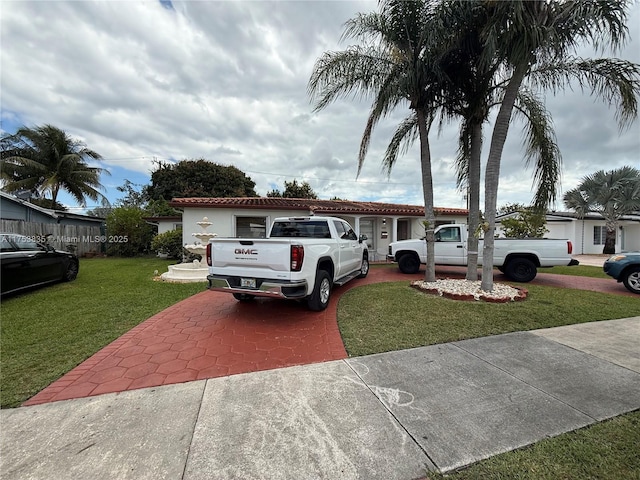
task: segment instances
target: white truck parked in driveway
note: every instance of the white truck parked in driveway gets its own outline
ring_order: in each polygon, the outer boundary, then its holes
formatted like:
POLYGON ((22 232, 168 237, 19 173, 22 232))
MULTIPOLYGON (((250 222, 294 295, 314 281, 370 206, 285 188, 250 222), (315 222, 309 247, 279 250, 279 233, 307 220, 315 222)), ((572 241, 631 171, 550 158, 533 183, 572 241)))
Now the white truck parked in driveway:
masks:
POLYGON ((276 218, 273 223, 268 238, 212 238, 207 245, 206 257, 209 268, 208 289, 232 293, 238 301, 252 300, 256 296, 306 300, 310 310, 320 311, 327 307, 333 285, 341 285, 352 279, 365 277, 369 269, 368 253, 365 236, 358 237, 348 223, 340 218, 312 216, 308 217, 276 218))
MULTIPOLYGON (((496 238, 494 249, 494 265, 510 279, 516 282, 528 282, 534 279, 537 273, 537 268, 542 267, 578 265, 579 261, 571 258, 572 244, 569 240, 563 239, 527 238, 523 239, 513 238, 496 238)), ((468 233, 467 226, 463 224, 440 225, 435 231, 435 264, 440 265, 467 265, 467 243, 468 233)), ((389 246, 389 259, 398 262, 399 268, 403 273, 410 274, 418 272, 421 264, 426 264, 426 239, 421 239, 392 242, 389 246)), ((479 263, 482 264, 482 255, 483 241, 479 240, 479 263)))

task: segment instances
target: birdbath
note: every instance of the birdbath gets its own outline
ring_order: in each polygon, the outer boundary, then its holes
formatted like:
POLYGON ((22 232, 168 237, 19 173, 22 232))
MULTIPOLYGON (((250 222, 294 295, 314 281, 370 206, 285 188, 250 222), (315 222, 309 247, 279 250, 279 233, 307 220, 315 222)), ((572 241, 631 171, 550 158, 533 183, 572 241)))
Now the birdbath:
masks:
MULTIPOLYGON (((178 283, 201 282, 205 281, 208 273, 208 266, 197 259, 192 262, 187 262, 168 266, 168 272, 161 274, 161 279, 165 281, 178 283)), ((217 236, 217 234, 206 231, 212 224, 207 217, 203 217, 203 219, 196 223, 200 228, 202 232, 191 233, 196 240, 193 244, 186 245, 183 247, 193 254, 203 256, 206 254, 206 246, 210 239, 217 236)))
POLYGON ((197 255, 204 256, 206 252, 206 246, 211 238, 217 237, 217 234, 207 232, 207 230, 212 224, 207 217, 203 217, 201 221, 195 223, 201 228, 201 232, 192 233, 192 236, 199 240, 193 244, 189 245, 185 245, 185 249, 192 253, 197 255))

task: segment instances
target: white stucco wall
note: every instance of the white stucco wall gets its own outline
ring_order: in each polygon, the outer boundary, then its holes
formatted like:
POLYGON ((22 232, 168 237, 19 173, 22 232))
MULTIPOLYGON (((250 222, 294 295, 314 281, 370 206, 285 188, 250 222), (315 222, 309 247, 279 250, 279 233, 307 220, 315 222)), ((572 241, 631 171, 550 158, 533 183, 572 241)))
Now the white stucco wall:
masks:
POLYGON ((181 221, 179 220, 159 220, 158 222, 157 220, 158 234, 160 234, 165 233, 176 229, 176 225, 181 223, 181 221))
MULTIPOLYGON (((275 218, 285 216, 308 216, 308 212, 297 210, 243 209, 221 208, 195 208, 185 207, 183 213, 183 244, 189 244, 194 242, 192 233, 201 231, 196 222, 201 221, 205 216, 212 224, 207 231, 216 234, 221 237, 232 237, 236 236, 235 228, 237 216, 249 217, 266 217, 266 230, 269 231, 271 224, 275 218)), ((393 233, 394 216, 378 216, 364 215, 360 216, 348 215, 335 215, 349 222, 357 233, 359 233, 359 221, 372 220, 373 226, 373 238, 369 238, 367 242, 373 255, 371 260, 384 260, 387 252, 389 243, 394 240, 393 233)), ((422 217, 406 217, 396 216, 395 219, 406 219, 410 221, 410 238, 419 238, 424 236, 424 229, 422 225, 422 217)), ((453 223, 466 223, 466 216, 447 215, 438 218, 438 222, 453 223)))

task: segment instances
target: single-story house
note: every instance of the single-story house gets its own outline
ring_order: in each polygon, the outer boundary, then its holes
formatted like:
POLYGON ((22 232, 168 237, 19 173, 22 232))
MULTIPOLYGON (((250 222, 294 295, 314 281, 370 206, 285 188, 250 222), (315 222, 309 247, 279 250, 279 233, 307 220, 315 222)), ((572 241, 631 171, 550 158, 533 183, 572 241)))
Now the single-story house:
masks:
POLYGON ((156 216, 154 217, 145 217, 144 220, 157 228, 157 233, 160 234, 177 229, 182 228, 182 216, 156 216))
POLYGON ((62 210, 57 210, 44 208, 26 201, 2 191, 0 191, 0 218, 3 220, 14 220, 35 223, 87 226, 99 226, 104 223, 105 218, 86 216, 88 215, 78 214, 62 210))
MULTIPOLYGON (((545 234, 545 238, 565 238, 573 241, 573 254, 602 254, 606 235, 606 227, 604 218, 598 213, 588 213, 582 220, 573 212, 551 212, 546 215, 546 227, 549 232, 545 234)), ((619 221, 616 239, 616 252, 640 250, 640 212, 634 214, 622 216, 619 221)), ((515 214, 508 214, 497 217, 496 222, 515 214)))
MULTIPOLYGON (((183 241, 184 245, 194 243, 192 233, 199 232, 201 228, 196 224, 206 216, 212 224, 206 231, 222 237, 265 237, 271 226, 271 222, 277 217, 319 215, 327 215, 339 217, 349 222, 358 235, 363 234, 367 236, 372 260, 381 260, 385 258, 389 243, 393 241, 424 236, 424 207, 386 203, 336 200, 300 199, 272 197, 242 197, 238 198, 174 198, 168 205, 182 211, 183 241)), ((456 208, 436 208, 436 224, 457 223, 466 223, 468 210, 456 208)))

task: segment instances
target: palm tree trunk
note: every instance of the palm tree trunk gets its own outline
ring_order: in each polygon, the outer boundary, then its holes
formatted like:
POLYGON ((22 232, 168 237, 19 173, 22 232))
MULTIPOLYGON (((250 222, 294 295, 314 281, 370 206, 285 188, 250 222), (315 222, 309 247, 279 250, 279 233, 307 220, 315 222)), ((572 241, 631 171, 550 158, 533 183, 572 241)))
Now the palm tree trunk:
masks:
POLYGON ((418 127, 419 132, 423 193, 425 206, 426 236, 426 247, 427 253, 425 275, 425 282, 435 282, 435 256, 434 239, 435 219, 433 195, 433 183, 431 167, 430 148, 428 136, 428 128, 425 113, 422 109, 417 109, 418 127))
POLYGON ((603 254, 616 254, 615 250, 617 231, 617 224, 614 222, 606 222, 606 231, 605 242, 603 250, 603 254))
POLYGON ((58 184, 51 186, 52 202, 52 209, 55 209, 55 207, 57 200, 57 194, 58 196, 60 186, 58 184))
POLYGON ((478 280, 478 239, 477 232, 479 227, 480 207, 480 182, 482 135, 482 123, 476 123, 472 127, 470 156, 468 167, 468 231, 469 233, 467 241, 467 268, 466 279, 472 281, 478 280))
POLYGON ((488 228, 485 230, 483 252, 483 264, 481 289, 490 292, 493 288, 493 267, 495 222, 500 171, 500 162, 510 123, 511 116, 517 95, 529 65, 521 65, 515 69, 506 89, 494 126, 485 175, 485 219, 488 228))

